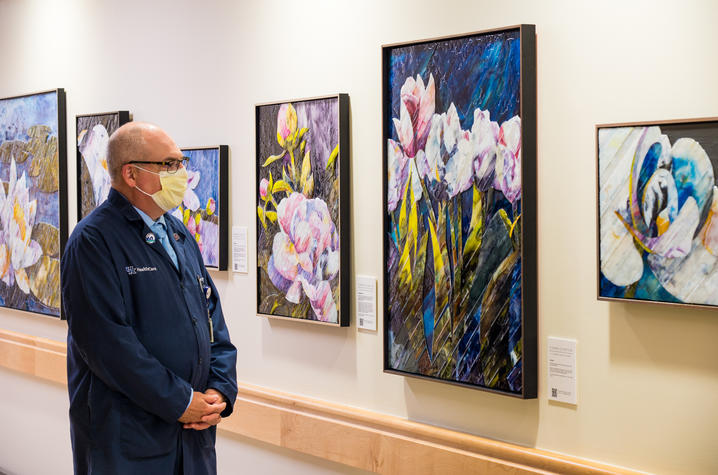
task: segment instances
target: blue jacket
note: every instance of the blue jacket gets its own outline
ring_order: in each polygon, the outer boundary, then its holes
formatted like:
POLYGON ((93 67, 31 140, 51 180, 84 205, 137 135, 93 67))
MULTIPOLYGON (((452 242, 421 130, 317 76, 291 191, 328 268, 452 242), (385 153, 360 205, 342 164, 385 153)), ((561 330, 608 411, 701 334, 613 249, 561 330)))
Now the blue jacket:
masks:
POLYGON ((68 241, 61 263, 62 300, 68 323, 68 376, 71 434, 76 474, 173 474, 181 453, 185 474, 216 474, 215 428, 199 431, 183 429, 177 420, 186 409, 192 389, 199 391, 214 388, 225 396, 228 406, 221 416, 228 417, 237 394, 236 375, 236 349, 231 343, 216 289, 204 266, 198 246, 182 223, 165 213, 169 236, 177 255, 179 269, 175 268, 159 241, 124 196, 112 188, 107 200, 90 215, 78 223, 68 241), (215 343, 210 343, 210 313, 215 343), (212 290, 206 299, 206 286, 212 290))

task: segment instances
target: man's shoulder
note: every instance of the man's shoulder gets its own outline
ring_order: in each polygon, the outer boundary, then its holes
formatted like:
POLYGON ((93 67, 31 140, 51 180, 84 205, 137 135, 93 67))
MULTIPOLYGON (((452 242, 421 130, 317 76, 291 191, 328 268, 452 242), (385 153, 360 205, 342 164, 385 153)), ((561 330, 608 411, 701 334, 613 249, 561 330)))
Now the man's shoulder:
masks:
POLYGON ((68 246, 74 242, 86 238, 98 237, 107 233, 117 233, 121 228, 121 224, 122 216, 109 203, 104 202, 89 214, 78 222, 71 234, 68 241, 68 246))

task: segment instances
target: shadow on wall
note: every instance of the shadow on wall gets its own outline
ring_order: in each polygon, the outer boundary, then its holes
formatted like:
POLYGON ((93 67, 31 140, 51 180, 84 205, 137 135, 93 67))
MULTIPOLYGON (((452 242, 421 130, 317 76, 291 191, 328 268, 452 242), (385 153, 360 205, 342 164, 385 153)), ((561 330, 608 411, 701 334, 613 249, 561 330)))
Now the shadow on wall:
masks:
POLYGON ((669 305, 632 303, 611 303, 609 312, 610 318, 610 358, 613 363, 640 366, 653 365, 665 368, 674 368, 718 375, 718 346, 715 339, 718 334, 718 309, 677 307, 669 305))
POLYGON ((356 332, 353 326, 347 327, 336 327, 291 320, 287 319, 254 316, 250 318, 260 318, 267 321, 262 327, 262 354, 269 359, 279 359, 290 360, 297 364, 304 364, 316 370, 340 374, 344 377, 355 377, 357 372, 356 347, 356 332))
POLYGON ((538 399, 527 400, 426 380, 406 377, 404 387, 408 419, 414 421, 443 427, 480 436, 532 447, 536 445, 539 423, 539 406, 538 399))

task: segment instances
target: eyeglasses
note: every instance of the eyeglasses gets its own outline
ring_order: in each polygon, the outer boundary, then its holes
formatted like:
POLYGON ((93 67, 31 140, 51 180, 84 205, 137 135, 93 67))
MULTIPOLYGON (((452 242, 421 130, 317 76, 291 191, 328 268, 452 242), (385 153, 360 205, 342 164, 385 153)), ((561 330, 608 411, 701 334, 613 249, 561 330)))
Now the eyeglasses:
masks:
POLYGON ((185 165, 185 166, 189 163, 190 157, 184 156, 180 159, 172 159, 161 161, 146 161, 134 160, 125 163, 130 164, 149 164, 160 165, 162 169, 173 175, 179 169, 180 165, 185 165))

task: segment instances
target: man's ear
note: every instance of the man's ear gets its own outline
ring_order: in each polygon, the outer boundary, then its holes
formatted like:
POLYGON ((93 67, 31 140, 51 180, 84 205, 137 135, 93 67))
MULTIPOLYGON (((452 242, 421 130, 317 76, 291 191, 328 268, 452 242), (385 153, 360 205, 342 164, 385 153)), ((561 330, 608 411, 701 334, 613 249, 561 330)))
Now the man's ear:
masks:
POLYGON ((128 187, 133 188, 136 186, 136 168, 129 164, 123 164, 121 171, 121 175, 124 182, 128 187))

